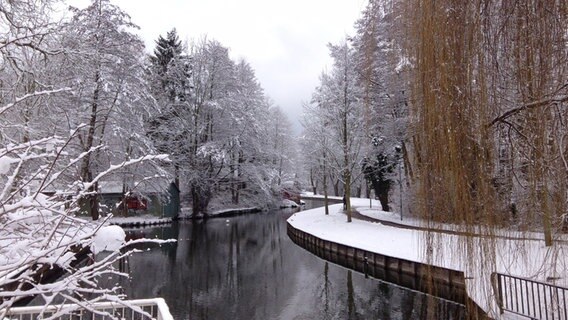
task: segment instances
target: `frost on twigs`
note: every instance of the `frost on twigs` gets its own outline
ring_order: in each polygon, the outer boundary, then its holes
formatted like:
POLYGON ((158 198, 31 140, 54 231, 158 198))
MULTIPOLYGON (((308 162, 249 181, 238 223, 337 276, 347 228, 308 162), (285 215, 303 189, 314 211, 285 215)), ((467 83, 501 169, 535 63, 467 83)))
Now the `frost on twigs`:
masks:
POLYGON ((104 205, 100 205, 99 182, 112 179, 120 180, 125 187, 148 177, 168 176, 160 166, 167 161, 166 156, 156 154, 144 131, 144 125, 155 106, 144 79, 143 42, 128 31, 133 25, 127 15, 108 1, 96 1, 84 9, 72 9, 69 18, 59 19, 54 11, 57 0, 36 1, 14 0, 0 4, 0 80, 0 213, 0 319, 4 319, 9 308, 17 302, 36 296, 43 305, 70 303, 86 309, 96 301, 116 301, 122 298, 117 287, 103 287, 101 279, 114 275, 124 275, 113 267, 114 263, 131 252, 123 240, 111 247, 117 250, 93 260, 90 250, 95 234, 104 230, 105 221, 95 222, 77 217, 87 211, 104 214, 104 205))
POLYGON ((5 206, 0 216, 0 319, 4 318, 6 310, 17 302, 33 296, 39 297, 44 305, 67 303, 77 304, 77 308, 87 308, 94 301, 119 301, 124 298, 117 287, 104 287, 100 285, 101 280, 113 275, 118 276, 128 276, 114 268, 117 261, 126 257, 133 252, 128 246, 144 242, 164 243, 168 241, 139 239, 126 243, 124 230, 117 226, 106 226, 103 221, 97 223, 73 217, 68 211, 55 209, 61 204, 44 196, 39 196, 37 200, 26 198, 10 206, 5 206), (99 256, 95 259, 89 252, 89 247, 95 253, 103 251, 112 251, 107 254, 99 256), (5 212, 6 208, 14 208, 9 212, 5 212))
MULTIPOLYGON (((114 269, 114 263, 133 252, 128 246, 145 240, 126 242, 124 231, 117 226, 105 226, 106 221, 95 222, 77 217, 75 213, 81 211, 78 200, 87 190, 83 183, 63 178, 70 175, 70 170, 85 154, 70 158, 64 152, 67 142, 74 138, 73 133, 67 140, 55 137, 29 141, 21 145, 10 144, 0 149, 0 240, 0 319, 4 318, 8 309, 16 303, 26 301, 35 296, 44 305, 67 303, 77 304, 77 308, 83 308, 97 301, 117 301, 124 298, 117 287, 102 288, 100 279, 113 275, 128 276, 114 269), (91 252, 112 251, 107 255, 93 259, 91 252)), ((165 160, 164 156, 156 155, 137 158, 112 165, 95 178, 100 179, 126 167, 154 160, 165 160)))

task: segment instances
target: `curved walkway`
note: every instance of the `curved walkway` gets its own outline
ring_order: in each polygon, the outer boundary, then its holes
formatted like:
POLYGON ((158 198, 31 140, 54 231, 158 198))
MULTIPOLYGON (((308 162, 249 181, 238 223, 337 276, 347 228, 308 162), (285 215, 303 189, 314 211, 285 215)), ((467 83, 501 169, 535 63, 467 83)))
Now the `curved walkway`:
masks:
MULTIPOLYGON (((507 240, 521 240, 540 241, 544 241, 544 235, 542 238, 514 236, 506 235, 488 235, 484 234, 439 228, 431 228, 395 222, 394 221, 381 219, 370 217, 360 213, 356 208, 363 208, 360 206, 352 206, 352 218, 369 222, 380 223, 386 226, 394 227, 403 229, 423 231, 445 234, 463 236, 486 238, 492 237, 507 240)), ((335 204, 343 202, 340 197, 333 197, 329 196, 330 204, 335 204)), ((303 198, 313 200, 318 200, 323 201, 323 198, 316 196, 309 196, 303 195, 303 198)), ((553 240, 562 243, 568 243, 568 239, 557 239, 559 238, 553 240)))
MULTIPOLYGON (((395 222, 387 220, 379 219, 367 216, 360 213, 357 209, 357 207, 353 207, 352 212, 352 218, 365 221, 379 223, 388 226, 405 229, 422 231, 446 234, 453 235, 475 237, 484 238, 488 238, 493 237, 508 240, 523 240, 540 241, 544 241, 544 238, 520 237, 509 236, 499 235, 487 235, 476 233, 453 230, 444 229, 438 228, 431 228, 400 223, 395 222)), ((564 243, 568 243, 568 240, 562 239, 554 239, 556 241, 564 243)))
POLYGON ((415 221, 406 220, 401 223, 396 221, 396 217, 380 212, 379 208, 369 209, 369 199, 355 199, 353 210, 353 223, 346 223, 345 212, 340 204, 333 205, 328 216, 321 207, 295 214, 287 221, 298 229, 321 239, 395 258, 430 264, 449 269, 463 271, 468 295, 480 306, 490 314, 499 315, 500 311, 493 295, 492 274, 497 273, 526 277, 539 282, 547 282, 550 277, 563 276, 555 280, 555 285, 568 286, 568 278, 563 277, 567 274, 568 259, 565 253, 568 249, 566 236, 561 236, 553 247, 546 247, 542 236, 537 233, 525 233, 503 230, 496 230, 497 235, 484 235, 480 232, 466 232, 458 230, 458 226, 440 224, 432 228, 415 221), (436 261, 430 261, 420 254, 424 252, 422 237, 429 233, 441 234, 440 242, 444 245, 437 246, 436 261), (463 250, 463 240, 466 237, 492 242, 486 244, 491 250, 494 264, 487 267, 481 263, 485 257, 484 246, 473 245, 463 250))

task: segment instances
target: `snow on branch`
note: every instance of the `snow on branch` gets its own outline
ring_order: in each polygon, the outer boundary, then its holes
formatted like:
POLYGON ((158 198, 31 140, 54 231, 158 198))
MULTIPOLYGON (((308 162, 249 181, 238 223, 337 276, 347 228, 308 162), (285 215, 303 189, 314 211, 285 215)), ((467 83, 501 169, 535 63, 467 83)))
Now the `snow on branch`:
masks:
POLYGON ((56 89, 52 90, 48 90, 40 91, 24 95, 24 96, 15 99, 15 101, 4 106, 0 108, 0 115, 1 115, 5 112, 24 100, 34 97, 55 94, 62 92, 69 91, 72 89, 67 87, 65 88, 56 89))
POLYGON ((158 160, 163 161, 169 161, 169 156, 164 154, 158 155, 148 155, 144 156, 134 159, 128 160, 116 165, 112 165, 106 170, 100 173, 91 181, 83 184, 84 190, 88 190, 94 185, 98 182, 104 177, 117 170, 122 168, 148 161, 158 160))
MULTIPOLYGON (((55 136, 34 140, 19 144, 12 144, 8 145, 4 148, 0 148, 0 158, 6 156, 7 154, 21 150, 35 148, 42 149, 48 144, 52 144, 54 145, 62 142, 61 138, 55 136)), ((21 158, 20 158, 22 160, 26 160, 21 158)))

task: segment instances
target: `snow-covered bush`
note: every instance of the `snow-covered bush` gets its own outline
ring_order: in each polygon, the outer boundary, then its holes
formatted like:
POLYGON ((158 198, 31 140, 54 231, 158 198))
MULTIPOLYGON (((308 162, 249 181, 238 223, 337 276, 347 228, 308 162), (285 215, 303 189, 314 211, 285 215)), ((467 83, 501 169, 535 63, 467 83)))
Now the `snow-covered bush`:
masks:
MULTIPOLYGON (((10 144, 0 149, 0 186, 2 186, 0 196, 0 311, 0 315, 15 303, 33 296, 40 296, 46 305, 56 302, 77 303, 79 308, 85 301, 116 300, 121 298, 117 288, 100 288, 97 281, 100 277, 110 274, 121 274, 112 268, 113 262, 129 254, 128 245, 145 240, 137 240, 133 242, 111 241, 109 237, 118 234, 118 230, 108 230, 103 219, 95 222, 75 217, 75 213, 80 209, 78 200, 89 190, 89 184, 77 181, 66 184, 62 177, 69 175, 70 164, 77 163, 82 155, 72 159, 67 154, 64 147, 66 141, 58 138, 49 138, 18 145, 10 144), (99 262, 88 256, 95 239, 95 252, 105 249, 115 250, 99 262), (83 259, 89 259, 87 264, 78 264, 83 259)), ((164 156, 148 156, 127 161, 109 168, 93 179, 94 182, 126 166, 154 159, 164 159, 164 156)))

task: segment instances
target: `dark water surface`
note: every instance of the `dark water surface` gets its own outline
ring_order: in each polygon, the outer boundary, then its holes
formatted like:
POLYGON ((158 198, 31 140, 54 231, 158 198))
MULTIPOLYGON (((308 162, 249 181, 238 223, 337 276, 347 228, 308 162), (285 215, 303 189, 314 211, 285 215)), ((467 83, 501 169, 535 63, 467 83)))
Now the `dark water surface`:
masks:
POLYGON ((464 310, 455 304, 433 299, 425 295, 377 280, 366 278, 361 274, 327 262, 315 256, 294 244, 286 235, 286 220, 293 212, 287 209, 273 212, 204 221, 176 223, 170 226, 140 229, 132 231, 138 236, 179 239, 177 243, 154 247, 129 257, 127 263, 122 265, 124 271, 129 272, 132 279, 123 281, 124 292, 131 298, 164 297, 175 319, 420 319, 462 319, 464 310))

